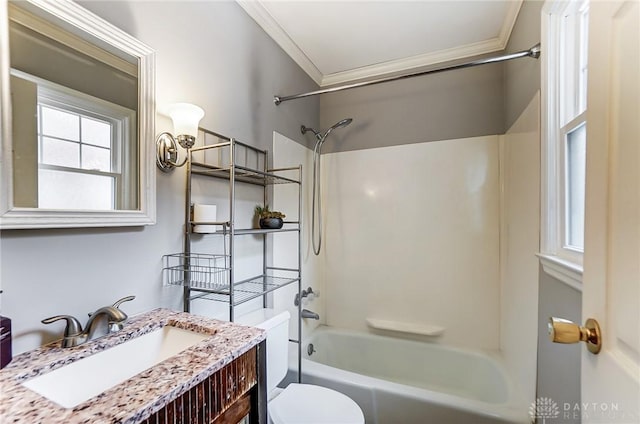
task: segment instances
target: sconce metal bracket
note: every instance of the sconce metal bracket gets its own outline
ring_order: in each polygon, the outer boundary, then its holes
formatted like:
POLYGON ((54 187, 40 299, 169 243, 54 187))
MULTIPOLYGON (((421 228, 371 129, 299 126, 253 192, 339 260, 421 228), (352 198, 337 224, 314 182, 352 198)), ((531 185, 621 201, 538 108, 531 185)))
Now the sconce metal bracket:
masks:
POLYGON ((178 158, 177 144, 175 139, 169 132, 163 132, 156 138, 156 163, 159 169, 164 172, 170 172, 177 166, 176 162, 178 158))

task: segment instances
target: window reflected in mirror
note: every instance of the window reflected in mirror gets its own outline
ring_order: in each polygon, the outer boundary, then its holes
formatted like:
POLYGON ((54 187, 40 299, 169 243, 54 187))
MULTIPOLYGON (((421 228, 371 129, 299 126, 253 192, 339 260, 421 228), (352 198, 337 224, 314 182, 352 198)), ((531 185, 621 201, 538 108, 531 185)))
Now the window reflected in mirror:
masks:
POLYGON ((15 207, 62 210, 135 210, 139 208, 139 187, 137 127, 137 61, 135 57, 119 57, 58 28, 53 31, 38 18, 15 8, 11 8, 10 32, 11 94, 13 134, 14 203, 15 207))

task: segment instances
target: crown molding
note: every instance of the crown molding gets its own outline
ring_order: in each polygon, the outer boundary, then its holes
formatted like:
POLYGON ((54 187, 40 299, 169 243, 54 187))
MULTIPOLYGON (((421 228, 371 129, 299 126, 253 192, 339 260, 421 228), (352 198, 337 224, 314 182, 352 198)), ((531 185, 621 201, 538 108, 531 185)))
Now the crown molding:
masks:
POLYGON ((277 22, 259 0, 235 0, 245 11, 321 88, 337 84, 343 84, 376 77, 382 77, 422 68, 442 63, 500 51, 505 49, 519 13, 523 0, 509 1, 509 7, 498 36, 488 40, 439 51, 381 63, 363 67, 325 75, 320 71, 304 52, 292 39, 289 35, 277 22))
POLYGON ((235 0, 245 11, 297 64, 319 85, 321 84, 323 77, 322 73, 300 48, 290 37, 262 4, 261 2, 254 0, 235 0))
POLYGON ((378 78, 415 70, 442 63, 490 53, 497 51, 503 50, 502 40, 495 38, 490 40, 435 52, 381 63, 373 65, 336 73, 329 74, 323 77, 320 86, 322 87, 358 81, 375 77, 378 78))
POLYGON ((501 42, 502 46, 502 49, 505 49, 507 45, 514 27, 520 10, 524 0, 517 0, 509 2, 509 8, 506 15, 498 38, 501 42))

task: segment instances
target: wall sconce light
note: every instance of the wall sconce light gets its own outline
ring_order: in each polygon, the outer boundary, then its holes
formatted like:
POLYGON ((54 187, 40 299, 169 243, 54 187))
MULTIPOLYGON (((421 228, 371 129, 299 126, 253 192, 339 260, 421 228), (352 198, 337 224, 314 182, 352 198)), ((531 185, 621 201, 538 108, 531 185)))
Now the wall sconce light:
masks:
POLYGON ((186 149, 190 149, 195 143, 198 130, 198 126, 205 113, 203 109, 195 105, 184 103, 176 103, 168 106, 167 113, 171 118, 173 122, 175 138, 170 132, 164 132, 159 135, 156 140, 156 161, 158 168, 165 172, 169 172, 175 168, 183 166, 186 162, 188 156, 186 156, 182 163, 178 164, 178 153, 177 144, 186 149))

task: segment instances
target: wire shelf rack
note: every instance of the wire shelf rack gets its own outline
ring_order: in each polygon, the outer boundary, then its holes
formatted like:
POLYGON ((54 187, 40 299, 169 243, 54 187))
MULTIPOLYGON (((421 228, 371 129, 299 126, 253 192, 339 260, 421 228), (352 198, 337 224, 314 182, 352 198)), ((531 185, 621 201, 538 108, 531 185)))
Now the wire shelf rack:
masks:
MULTIPOLYGON (((238 181, 262 186, 280 184, 289 184, 293 183, 300 184, 299 180, 294 179, 279 175, 273 172, 264 172, 235 164, 234 171, 234 178, 238 181)), ((219 167, 200 162, 192 162, 192 174, 202 175, 225 179, 229 179, 230 175, 231 169, 227 167, 219 167)))
POLYGON ((229 256, 220 254, 180 253, 163 255, 163 280, 165 285, 177 285, 186 286, 193 288, 212 290, 224 290, 229 288, 229 256))
MULTIPOLYGON (((237 306, 246 302, 263 297, 263 304, 268 302, 267 294, 286 286, 297 286, 298 297, 302 290, 302 254, 301 243, 302 235, 300 218, 302 214, 302 165, 268 169, 269 152, 206 129, 200 128, 198 138, 203 142, 187 150, 185 212, 185 253, 168 254, 163 257, 163 284, 183 287, 184 312, 191 312, 191 302, 197 300, 215 301, 228 304, 230 322, 235 319, 237 306), (236 189, 245 184, 261 186, 263 190, 251 189, 252 194, 262 190, 262 197, 258 202, 265 205, 273 201, 274 191, 268 187, 275 184, 291 184, 296 190, 286 190, 288 196, 297 191, 298 204, 297 213, 298 220, 284 222, 285 226, 279 229, 263 229, 241 228, 236 221, 238 206, 236 189), (216 193, 223 184, 209 184, 203 181, 211 177, 228 181, 229 207, 228 218, 214 222, 196 222, 190 212, 195 196, 199 199, 218 198, 225 192, 216 193), (271 246, 269 233, 289 232, 297 235, 297 249, 287 249, 287 257, 291 259, 297 252, 297 266, 293 268, 268 266, 268 253, 271 246), (257 260, 251 271, 262 274, 247 279, 243 278, 250 275, 246 269, 235 266, 238 257, 237 244, 239 235, 252 235, 261 237, 247 237, 243 243, 262 242, 262 271, 257 270, 257 260), (215 234, 223 235, 222 246, 214 247, 225 254, 198 254, 190 253, 195 241, 198 246, 211 245, 191 239, 197 225, 219 226, 215 234)), ((302 328, 301 315, 297 314, 298 340, 290 340, 298 344, 298 381, 301 381, 302 340, 302 328)))
MULTIPOLYGON (((299 281, 298 277, 277 276, 269 275, 260 275, 249 279, 237 282, 233 286, 233 300, 232 304, 236 306, 293 283, 299 281)), ((223 302, 229 302, 231 294, 229 287, 213 290, 202 288, 192 288, 192 291, 199 293, 192 295, 191 300, 198 299, 204 299, 223 302)))

